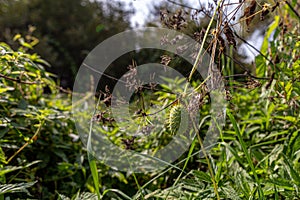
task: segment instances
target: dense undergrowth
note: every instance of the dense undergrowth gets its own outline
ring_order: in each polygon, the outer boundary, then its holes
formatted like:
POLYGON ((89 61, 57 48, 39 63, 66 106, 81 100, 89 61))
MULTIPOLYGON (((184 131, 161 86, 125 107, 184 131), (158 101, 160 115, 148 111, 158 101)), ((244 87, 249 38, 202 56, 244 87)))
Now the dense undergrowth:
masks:
MULTIPOLYGON (((279 6, 284 9, 271 17, 275 18, 268 28, 259 54, 255 58, 255 72, 248 71, 241 77, 233 77, 232 64, 234 59, 220 59, 219 64, 226 79, 226 98, 228 102, 226 124, 215 147, 203 158, 196 156, 202 150, 196 138, 187 153, 165 170, 158 174, 128 174, 114 170, 99 162, 93 163, 98 167, 92 168, 98 175, 100 195, 104 199, 300 199, 300 133, 300 59, 299 16, 287 4, 279 6), (175 166, 183 170, 183 175, 175 166)), ((53 80, 53 75, 47 72, 48 63, 31 50, 35 44, 35 38, 29 34, 26 38, 18 35, 13 39, 20 44, 20 49, 14 50, 4 43, 0 43, 0 199, 96 199, 96 191, 90 169, 87 153, 78 136, 71 113, 71 92, 60 88, 53 80)), ((151 143, 153 140, 145 140, 142 147, 157 148, 161 143, 151 143)), ((208 108, 204 106, 201 115, 209 115, 208 108)), ((112 135, 113 141, 122 146, 121 140, 112 135)), ((227 37, 228 46, 233 45, 233 38, 227 37)), ((168 139, 168 136, 158 135, 156 136, 168 139)), ((291 4, 296 6, 296 0, 291 4)), ((158 91, 157 95, 164 95, 158 91)))

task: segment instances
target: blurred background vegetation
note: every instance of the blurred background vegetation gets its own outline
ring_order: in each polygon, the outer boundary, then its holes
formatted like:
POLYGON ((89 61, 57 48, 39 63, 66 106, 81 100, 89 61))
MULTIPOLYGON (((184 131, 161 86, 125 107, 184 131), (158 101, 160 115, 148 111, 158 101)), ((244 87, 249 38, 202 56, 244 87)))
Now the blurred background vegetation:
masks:
POLYGON ((16 34, 21 34, 26 35, 32 26, 35 28, 34 35, 39 41, 34 50, 47 60, 52 65, 47 70, 57 75, 60 82, 61 86, 65 87, 72 88, 77 71, 84 59, 87 55, 94 47, 105 39, 115 34, 130 28, 130 18, 133 13, 133 9, 126 7, 124 3, 113 1, 66 0, 26 0, 22 1, 14 0, 1 0, 0 3, 0 40, 6 42, 16 48, 16 44, 12 40, 16 34))

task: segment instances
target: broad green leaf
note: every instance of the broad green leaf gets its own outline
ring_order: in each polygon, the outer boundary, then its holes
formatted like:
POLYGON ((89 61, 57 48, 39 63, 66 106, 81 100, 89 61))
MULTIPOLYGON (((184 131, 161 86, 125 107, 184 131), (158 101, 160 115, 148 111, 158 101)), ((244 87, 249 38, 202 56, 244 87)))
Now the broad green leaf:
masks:
POLYGON ((0 140, 9 130, 9 128, 7 127, 3 128, 0 130, 0 140))

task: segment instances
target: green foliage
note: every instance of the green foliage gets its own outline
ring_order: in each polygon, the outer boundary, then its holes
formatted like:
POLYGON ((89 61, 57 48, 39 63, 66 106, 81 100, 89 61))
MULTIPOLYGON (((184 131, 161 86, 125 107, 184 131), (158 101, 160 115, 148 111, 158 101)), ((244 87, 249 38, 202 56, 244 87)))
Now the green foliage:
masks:
MULTIPOLYGON (((40 39, 33 36, 34 27, 30 28, 28 35, 24 37, 19 33, 12 39, 18 42, 18 49, 14 50, 4 42, 0 44, 0 198, 21 199, 31 198, 42 199, 116 199, 300 199, 300 181, 300 121, 299 103, 300 99, 300 63, 299 58, 300 50, 298 15, 288 6, 283 6, 283 15, 288 12, 290 17, 276 15, 273 22, 267 30, 260 53, 255 59, 256 74, 249 75, 250 71, 247 71, 247 84, 230 76, 227 86, 230 99, 225 127, 216 146, 202 158, 197 156, 205 151, 200 145, 202 135, 193 141, 188 152, 173 163, 169 163, 168 168, 158 174, 137 174, 118 172, 96 161, 92 154, 87 154, 75 131, 75 125, 71 118, 71 106, 70 93, 66 91, 62 92, 60 87, 53 81, 54 75, 44 69, 50 65, 36 53, 31 53, 40 39)), ((132 98, 139 103, 129 108, 131 113, 142 107, 141 96, 146 102, 151 102, 159 112, 155 116, 165 120, 166 114, 170 116, 152 137, 139 137, 139 143, 129 147, 138 152, 157 151, 167 144, 183 118, 184 104, 176 105, 177 94, 183 93, 184 88, 178 88, 178 84, 184 80, 166 80, 169 84, 161 85, 161 91, 156 91, 153 96, 145 90, 132 98)), ((111 121, 110 127, 104 121, 99 123, 99 131, 107 135, 108 140, 125 149, 124 140, 132 139, 121 134, 119 129, 111 121)), ((2 1, 1 13, 6 9, 27 11, 32 6, 47 8, 38 1, 24 1, 30 7, 24 7, 21 1, 2 1)), ((209 98, 205 95, 201 102, 199 130, 206 131, 209 124, 209 98)), ((226 76, 233 75, 232 57, 219 61, 226 76)), ((60 38, 59 34, 55 32, 57 24, 63 12, 61 10, 56 18, 49 20, 50 27, 55 27, 50 38, 60 38)), ((97 33, 106 32, 107 24, 97 23, 89 26, 97 33)), ((108 111, 102 116, 109 120, 109 109, 104 105, 98 105, 96 111, 108 111)), ((64 37, 73 35, 76 40, 81 36, 73 26, 74 31, 64 33, 64 37)), ((82 113, 82 123, 86 124, 91 121, 90 113, 82 113)), ((143 120, 135 119, 137 123, 151 123, 151 117, 146 116, 143 120)), ((57 5, 48 12, 54 14, 60 2, 56 1, 46 1, 57 5)), ((13 27, 20 18, 17 12, 11 21, 13 27)), ((150 103, 144 105, 146 111, 151 110, 150 103)), ((195 88, 203 84, 198 82, 193 82, 195 88)), ((58 51, 59 56, 65 56, 62 51, 58 51)), ((90 11, 85 8, 79 7, 85 12, 90 11)), ((90 7, 100 5, 91 3, 90 7)), ((71 11, 77 7, 69 6, 71 11)), ((82 96, 81 101, 85 100, 86 96, 82 96)), ((294 7, 297 1, 293 1, 294 7)))
MULTIPOLYGON (((262 55, 256 56, 256 72, 258 76, 266 79, 259 79, 261 84, 247 88, 237 87, 231 90, 231 105, 228 112, 227 124, 222 134, 220 143, 210 153, 210 163, 213 167, 214 180, 217 182, 220 199, 299 199, 299 178, 300 168, 299 161, 300 157, 299 150, 300 137, 299 86, 300 77, 299 58, 300 53, 299 38, 299 25, 296 20, 286 21, 279 26, 280 16, 275 16, 274 22, 267 31, 261 51, 262 55), (286 27, 291 27, 291 31, 286 33, 286 27), (269 39, 272 33, 274 38, 269 39)), ((157 190, 148 194, 147 198, 155 197, 157 199, 217 199, 214 189, 211 174, 207 171, 192 170, 176 184, 163 190, 157 190)), ((201 159, 200 163, 207 165, 206 161, 201 159)), ((233 85, 237 84, 236 80, 233 85)))
POLYGON ((59 93, 59 88, 53 80, 53 75, 44 69, 49 64, 40 58, 37 54, 28 54, 26 50, 34 45, 28 36, 26 40, 18 34, 14 40, 18 40, 21 46, 17 51, 12 50, 6 43, 0 43, 0 89, 0 128, 0 138, 1 166, 0 171, 1 183, 5 189, 5 197, 18 198, 24 198, 26 194, 16 194, 17 191, 24 191, 36 197, 45 198, 53 198, 55 194, 54 191, 59 190, 64 193, 71 191, 75 192, 85 184, 86 172, 84 164, 85 156, 81 154, 82 151, 81 144, 76 135, 70 112, 70 95, 59 93))

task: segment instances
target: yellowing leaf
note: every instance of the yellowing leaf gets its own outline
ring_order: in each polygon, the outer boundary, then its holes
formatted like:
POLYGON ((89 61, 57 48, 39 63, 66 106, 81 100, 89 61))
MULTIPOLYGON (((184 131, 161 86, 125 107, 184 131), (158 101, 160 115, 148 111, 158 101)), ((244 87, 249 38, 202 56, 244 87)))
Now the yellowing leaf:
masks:
POLYGON ((21 38, 21 34, 18 34, 14 36, 13 40, 15 41, 21 38))
POLYGON ((286 97, 289 102, 290 98, 290 97, 293 89, 292 84, 291 82, 288 82, 285 86, 286 97))
POLYGON ((14 90, 14 88, 12 87, 7 87, 3 88, 0 88, 0 94, 5 92, 8 91, 14 90))

